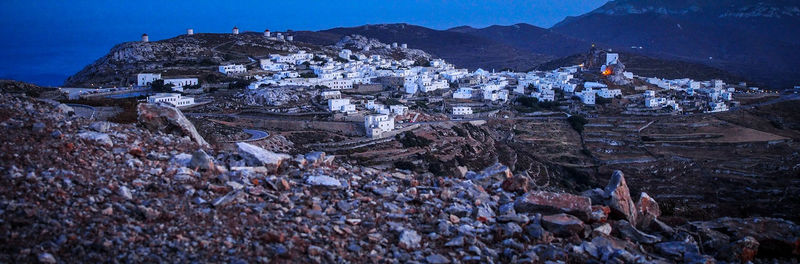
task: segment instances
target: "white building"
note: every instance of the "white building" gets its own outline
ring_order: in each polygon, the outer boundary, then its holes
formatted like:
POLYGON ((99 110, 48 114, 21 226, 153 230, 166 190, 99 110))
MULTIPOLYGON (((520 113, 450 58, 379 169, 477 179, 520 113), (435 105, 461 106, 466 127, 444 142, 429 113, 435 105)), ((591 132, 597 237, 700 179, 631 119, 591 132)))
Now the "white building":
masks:
POLYGON ((618 64, 619 62, 619 54, 617 53, 607 53, 606 56, 606 61, 605 65, 609 65, 618 64))
POLYGON ((245 73, 247 70, 245 66, 240 64, 232 64, 228 65, 225 65, 219 66, 219 72, 228 75, 232 74, 245 73))
POLYGON ((353 87, 353 80, 351 79, 334 79, 330 80, 323 80, 319 82, 319 85, 327 86, 331 89, 337 90, 348 89, 352 89, 353 87))
POLYGON ((287 70, 291 68, 290 65, 283 63, 276 63, 269 59, 261 59, 260 62, 260 66, 262 70, 269 71, 283 71, 287 70))
POLYGON ((710 102, 709 103, 710 110, 707 112, 722 112, 727 111, 729 110, 727 105, 725 103, 719 102, 712 102, 714 101, 710 102))
POLYGON ((165 78, 164 80, 164 84, 171 84, 173 85, 172 89, 176 91, 182 92, 185 85, 186 86, 194 86, 199 84, 199 82, 197 78, 165 78))
POLYGON ((350 103, 350 99, 344 98, 346 99, 329 99, 328 103, 329 109, 329 111, 334 112, 344 112, 348 113, 355 112, 355 105, 351 104, 350 103))
POLYGON ((620 89, 614 89, 602 88, 598 91, 597 92, 597 96, 599 96, 606 99, 613 98, 617 96, 621 96, 622 94, 620 89))
POLYGON ((649 108, 656 108, 661 107, 667 104, 667 99, 665 98, 657 98, 653 97, 645 100, 645 106, 649 108))
POLYGON ((408 113, 408 107, 407 107, 403 105, 390 105, 389 108, 391 112, 392 113, 396 115, 404 115, 408 113))
POLYGON ((141 74, 137 74, 137 86, 147 86, 151 85, 153 81, 162 79, 161 78, 161 74, 159 73, 139 73, 141 74))
POLYGON ((473 113, 473 111, 471 107, 467 106, 454 106, 452 109, 453 116, 454 115, 459 116, 468 115, 472 115, 473 113))
POLYGON ((550 102, 555 101, 555 94, 554 90, 549 89, 545 89, 540 92, 533 92, 532 91, 531 96, 536 98, 539 100, 537 101, 546 102, 550 102))
POLYGON ((592 91, 591 88, 578 94, 581 100, 581 102, 587 105, 594 105, 596 100, 595 95, 595 91, 592 91))
POLYGON ((184 97, 179 94, 175 93, 159 93, 151 96, 148 96, 147 101, 149 103, 154 103, 163 102, 171 104, 177 107, 187 106, 194 104, 194 98, 188 97, 184 97))
POLYGON ((463 87, 458 89, 453 93, 453 98, 456 99, 471 99, 473 95, 473 90, 474 89, 470 88, 463 87))
POLYGON ((320 95, 323 99, 340 99, 341 97, 341 92, 339 91, 322 91, 320 95))
POLYGON ((383 133, 391 131, 394 129, 394 120, 385 114, 374 114, 365 116, 364 126, 367 136, 373 138, 380 137, 383 133))

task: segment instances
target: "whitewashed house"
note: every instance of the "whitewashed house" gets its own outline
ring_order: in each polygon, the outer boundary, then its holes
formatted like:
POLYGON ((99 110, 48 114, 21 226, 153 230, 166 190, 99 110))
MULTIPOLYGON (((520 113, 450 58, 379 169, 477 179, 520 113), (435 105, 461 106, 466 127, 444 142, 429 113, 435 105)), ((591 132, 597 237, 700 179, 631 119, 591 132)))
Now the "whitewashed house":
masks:
POLYGON ((600 90, 596 91, 597 95, 597 96, 608 99, 611 98, 613 98, 617 96, 621 96, 622 94, 621 89, 615 89, 601 88, 600 90))
POLYGON ((555 101, 555 94, 554 90, 548 90, 550 89, 546 90, 542 90, 541 92, 533 92, 532 91, 531 96, 538 99, 538 101, 545 102, 550 102, 555 101))
POLYGON ((147 86, 151 85, 153 81, 162 79, 161 78, 161 74, 159 73, 141 73, 137 74, 137 86, 147 86))
POLYGON ((595 92, 589 88, 589 89, 582 92, 578 93, 579 98, 580 98, 582 103, 588 105, 594 105, 596 101, 595 92))
POLYGON ((245 73, 247 70, 245 66, 240 64, 232 64, 228 65, 221 65, 218 70, 222 73, 228 75, 234 74, 245 73))
POLYGON ((473 90, 472 88, 462 87, 463 88, 458 88, 453 94, 453 98, 456 99, 471 99, 473 96, 473 90))
POLYGON ((392 113, 396 115, 404 115, 408 113, 408 107, 407 107, 403 105, 390 105, 389 108, 391 112, 392 113))
POLYGON ((320 94, 320 96, 324 99, 340 99, 341 97, 341 92, 339 91, 322 91, 320 94))
POLYGON ((454 106, 452 109, 452 111, 453 115, 457 116, 472 115, 473 113, 473 111, 471 107, 467 106, 454 106))
POLYGON ((160 93, 150 96, 148 96, 147 101, 149 103, 155 103, 162 102, 171 104, 177 107, 189 106, 195 103, 194 98, 190 97, 184 97, 177 93, 160 93))
POLYGON ((350 103, 350 99, 344 98, 346 99, 329 99, 328 102, 329 111, 334 112, 343 112, 347 113, 356 112, 355 105, 354 105, 350 103))
POLYGON ((713 102, 715 101, 709 102, 709 104, 710 110, 707 112, 722 112, 727 111, 729 110, 727 105, 725 103, 721 102, 713 102))
POLYGON ((394 120, 385 114, 374 114, 365 116, 364 126, 366 133, 368 137, 373 138, 380 137, 383 133, 392 131, 394 128, 394 120))

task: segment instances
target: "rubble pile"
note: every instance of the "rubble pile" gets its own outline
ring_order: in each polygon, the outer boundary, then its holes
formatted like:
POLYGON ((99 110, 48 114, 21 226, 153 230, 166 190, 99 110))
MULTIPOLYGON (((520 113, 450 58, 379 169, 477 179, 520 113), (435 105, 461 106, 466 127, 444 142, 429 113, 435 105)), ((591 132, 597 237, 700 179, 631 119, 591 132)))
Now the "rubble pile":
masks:
MULTIPOLYGON (((244 262, 351 263, 372 262, 411 263, 539 263, 549 261, 576 263, 606 263, 737 262, 775 258, 787 259, 800 257, 800 227, 791 222, 772 218, 726 219, 670 225, 661 221, 658 202, 644 193, 633 199, 622 172, 615 172, 607 187, 578 194, 544 192, 500 163, 481 171, 443 177, 400 170, 386 171, 345 163, 321 151, 293 156, 273 152, 244 142, 230 150, 214 149, 179 131, 165 131, 143 119, 139 125, 121 125, 72 117, 48 103, 0 94, 0 161, 0 263, 34 262, 57 263, 92 262, 244 262)), ((172 109, 153 109, 155 117, 172 109)))

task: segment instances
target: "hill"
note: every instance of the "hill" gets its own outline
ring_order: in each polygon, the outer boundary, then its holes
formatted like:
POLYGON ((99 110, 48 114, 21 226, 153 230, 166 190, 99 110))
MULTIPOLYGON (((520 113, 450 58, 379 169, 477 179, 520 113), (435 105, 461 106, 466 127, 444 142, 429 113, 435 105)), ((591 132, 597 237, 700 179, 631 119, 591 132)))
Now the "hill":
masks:
MULTIPOLYGON (((209 33, 189 35, 181 35, 170 39, 148 42, 127 42, 116 45, 108 53, 66 80, 65 86, 79 87, 124 86, 135 84, 135 74, 143 72, 159 72, 169 75, 185 75, 198 76, 201 80, 225 78, 217 72, 219 65, 226 63, 246 64, 250 70, 258 68, 258 59, 267 57, 271 54, 285 54, 302 50, 312 53, 320 53, 332 56, 338 52, 338 47, 318 45, 301 41, 283 41, 265 38, 262 34, 249 32, 237 35, 229 34, 215 34, 209 33)), ((413 60, 419 57, 430 58, 430 55, 419 50, 407 49, 394 54, 383 54, 378 49, 369 54, 390 55, 394 57, 408 57, 413 60)), ((342 38, 337 36, 332 43, 326 45, 334 45, 342 38)))
POLYGON ((525 23, 513 24, 515 25, 506 26, 494 25, 479 29, 466 26, 454 28, 447 30, 453 32, 459 32, 494 40, 499 41, 516 48, 537 54, 541 54, 558 57, 562 57, 572 55, 583 51, 592 44, 551 30, 538 27, 525 23))
POLYGON ((471 69, 483 68, 487 70, 509 68, 519 70, 529 68, 534 65, 556 58, 557 56, 535 53, 512 45, 502 41, 462 32, 447 30, 437 30, 419 26, 406 24, 380 24, 346 28, 336 28, 315 32, 298 32, 298 40, 309 41, 316 41, 316 44, 330 45, 334 39, 349 35, 362 35, 370 38, 374 38, 386 43, 407 43, 410 48, 418 48, 458 66, 471 69))
POLYGON ((644 1, 618 0, 609 3, 589 13, 576 17, 570 17, 552 27, 554 31, 586 41, 602 43, 659 58, 697 62, 720 68, 776 88, 785 88, 800 82, 800 53, 795 52, 800 46, 800 36, 793 33, 800 31, 800 12, 795 1, 761 1, 757 2, 737 0, 715 1, 682 0, 676 1, 650 0, 644 1))

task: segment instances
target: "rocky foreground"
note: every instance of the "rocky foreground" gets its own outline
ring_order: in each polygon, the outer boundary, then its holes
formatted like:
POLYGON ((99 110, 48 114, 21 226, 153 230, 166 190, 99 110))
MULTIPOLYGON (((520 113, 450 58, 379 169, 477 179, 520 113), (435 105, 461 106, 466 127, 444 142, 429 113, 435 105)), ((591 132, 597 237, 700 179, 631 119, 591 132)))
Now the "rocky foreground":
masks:
POLYGON ((209 146, 177 109, 164 105, 139 105, 139 125, 122 125, 74 117, 69 107, 56 103, 0 94, 0 263, 30 262, 57 263, 94 262, 199 262, 400 263, 538 263, 550 261, 573 263, 634 263, 795 262, 800 255, 800 227, 789 221, 772 218, 722 218, 708 222, 662 223, 658 203, 646 194, 630 194, 622 172, 616 171, 605 188, 589 190, 579 195, 536 190, 526 177, 515 175, 500 163, 482 171, 444 177, 400 171, 385 171, 344 163, 322 152, 293 156, 271 152, 243 142, 232 146, 209 146))

